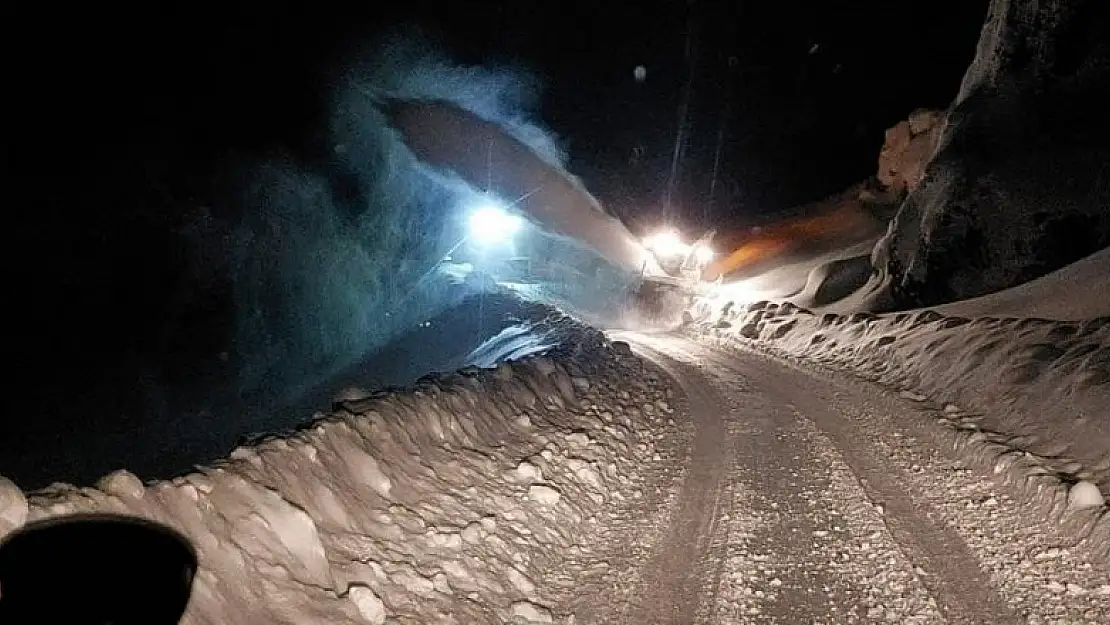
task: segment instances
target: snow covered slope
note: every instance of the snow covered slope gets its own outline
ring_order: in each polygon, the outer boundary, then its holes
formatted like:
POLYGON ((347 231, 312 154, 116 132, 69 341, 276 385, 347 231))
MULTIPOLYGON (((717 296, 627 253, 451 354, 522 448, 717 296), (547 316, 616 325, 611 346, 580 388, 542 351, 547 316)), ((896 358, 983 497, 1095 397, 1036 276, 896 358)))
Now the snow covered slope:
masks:
MULTIPOLYGON (((1110 315, 1110 249, 1106 249, 1032 281, 988 295, 937 306, 931 308, 945 315, 967 317, 1014 317, 1062 320, 1082 320, 1110 315)), ((788 298, 792 304, 818 312, 851 313, 871 309, 870 293, 860 287, 866 282, 871 270, 869 254, 852 255, 849 248, 840 257, 812 267, 803 291, 788 298)), ((782 284, 773 273, 755 280, 744 281, 741 285, 782 284)), ((779 290, 757 289, 758 299, 778 299, 786 296, 779 290)), ((793 289, 791 281, 786 280, 786 290, 793 289)))
MULTIPOLYGON (((817 314, 790 304, 763 302, 722 307, 703 303, 697 311, 700 322, 687 328, 695 335, 762 348, 811 363, 845 369, 936 405, 938 419, 954 433, 953 444, 965 446, 971 459, 1023 482, 1028 492, 1042 496, 1053 513, 1066 512, 1069 489, 1078 484, 1093 484, 1110 500, 1110 316, 1080 321, 982 317, 974 319, 944 315, 931 310, 893 314, 817 314)), ((1110 509, 1100 504, 1094 516, 1088 511, 1078 516, 1083 529, 1098 525, 1089 543, 1110 558, 1110 509)))
POLYGON ((1110 316, 1110 249, 1106 249, 1040 278, 1006 290, 981 297, 947 304, 936 308, 941 313, 968 317, 994 316, 1034 317, 1063 320, 1079 320, 1110 316))
POLYGON ((577 539, 599 515, 619 514, 624 501, 635 499, 640 470, 649 465, 671 409, 669 387, 622 344, 609 344, 599 332, 578 326, 573 347, 529 361, 423 379, 414 389, 341 403, 334 412, 290 436, 236 449, 229 458, 172 480, 146 483, 123 470, 104 477, 93 489, 60 484, 27 494, 0 477, 0 536, 30 520, 83 511, 115 512, 155 519, 181 530, 197 547, 201 567, 183 624, 439 623, 553 622, 538 588, 541 571, 555 556, 573 553, 577 539))

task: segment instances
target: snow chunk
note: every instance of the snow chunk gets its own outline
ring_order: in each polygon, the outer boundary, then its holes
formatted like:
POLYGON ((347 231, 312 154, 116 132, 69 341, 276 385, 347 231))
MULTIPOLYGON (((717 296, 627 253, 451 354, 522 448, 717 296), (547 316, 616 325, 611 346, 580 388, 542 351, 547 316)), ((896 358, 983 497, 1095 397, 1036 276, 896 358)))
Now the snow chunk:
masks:
POLYGON ((570 446, 581 447, 589 446, 592 441, 588 434, 581 432, 576 432, 566 436, 566 441, 570 446))
POLYGON ((1070 582, 1066 584, 1066 590, 1067 594, 1074 596, 1083 596, 1087 594, 1088 590, 1084 587, 1078 584, 1070 582))
POLYGON ((447 549, 457 549, 462 546, 463 540, 459 533, 453 532, 434 533, 431 540, 431 542, 436 546, 447 549))
POLYGON ((1073 485, 1069 491, 1068 498, 1069 507, 1076 509, 1081 509, 1104 506, 1105 501, 1099 489, 1094 483, 1087 481, 1081 481, 1073 485))
POLYGON ((391 581, 403 587, 411 593, 424 596, 432 594, 435 590, 434 584, 431 580, 416 574, 407 572, 403 572, 394 575, 391 581))
POLYGON ((392 485, 390 478, 383 473, 376 459, 365 453, 355 452, 343 455, 353 474, 364 478, 374 491, 383 497, 388 498, 392 485))
POLYGON ((540 481, 543 479, 542 470, 534 464, 526 461, 520 462, 515 470, 515 480, 519 483, 540 481))
POLYGON ((527 601, 519 601, 513 603, 511 607, 511 614, 513 619, 518 622, 522 621, 526 623, 553 623, 554 621, 550 610, 540 605, 527 601))
POLYGON ((97 483, 97 488, 104 492, 121 498, 130 499, 141 499, 145 492, 144 486, 140 479, 135 475, 125 470, 118 470, 101 478, 97 483))
POLYGON ((577 458, 568 460, 567 466, 575 475, 579 480, 598 490, 605 490, 599 475, 587 462, 577 458))
POLYGON ((28 502, 23 492, 11 481, 0 475, 0 536, 20 527, 25 523, 28 515, 28 502))
POLYGON ((477 587, 473 582, 473 577, 470 572, 461 564, 457 561, 453 560, 446 560, 441 566, 443 571, 452 585, 458 586, 464 590, 470 590, 477 587))
POLYGON ((537 484, 529 487, 528 495, 530 499, 544 506, 552 507, 558 504, 561 498, 561 493, 553 487, 537 484))
POLYGON ((482 527, 477 521, 469 524, 460 532, 460 536, 463 541, 469 544, 475 544, 481 541, 482 537, 482 527))
POLYGON ((378 596, 369 587, 362 585, 352 585, 349 591, 349 597, 355 604, 360 615, 365 621, 374 625, 383 625, 386 618, 386 609, 384 604, 378 596))
POLYGON ((496 531, 497 523, 495 518, 491 516, 487 516, 479 520, 479 523, 482 527, 487 533, 492 533, 496 531))
POLYGON ((509 566, 507 573, 510 582, 522 595, 530 596, 535 590, 535 585, 530 578, 515 568, 509 566))
POLYGON ((435 590, 440 593, 447 595, 453 595, 453 588, 451 587, 447 577, 443 572, 439 572, 434 575, 432 580, 435 590))

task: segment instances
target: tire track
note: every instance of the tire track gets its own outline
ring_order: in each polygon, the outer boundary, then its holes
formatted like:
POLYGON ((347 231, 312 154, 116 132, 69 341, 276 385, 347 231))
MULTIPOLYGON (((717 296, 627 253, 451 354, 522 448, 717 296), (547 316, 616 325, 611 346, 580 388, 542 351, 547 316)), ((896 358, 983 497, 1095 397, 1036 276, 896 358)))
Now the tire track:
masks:
POLYGON ((720 398, 707 387, 696 382, 701 378, 694 367, 674 360, 655 351, 638 346, 641 354, 662 369, 676 381, 683 390, 695 427, 690 464, 677 504, 675 515, 661 542, 644 566, 644 575, 631 609, 621 622, 629 624, 656 625, 687 625, 697 622, 712 622, 712 612, 707 616, 702 608, 707 589, 711 594, 718 587, 724 554, 710 547, 720 544, 728 526, 721 521, 731 506, 730 490, 726 482, 730 467, 729 440, 719 406, 720 398))
MULTIPOLYGON (((890 433, 867 432, 839 411, 845 400, 865 410, 873 410, 862 392, 845 397, 846 389, 763 355, 710 348, 680 337, 661 335, 624 335, 640 353, 668 371, 691 397, 690 412, 699 431, 680 515, 647 565, 655 571, 646 577, 641 596, 627 623, 710 623, 731 610, 731 620, 742 623, 855 622, 897 622, 1001 625, 1022 622, 1010 609, 961 537, 907 494, 900 470, 887 460, 873 437, 890 433), (698 552, 708 543, 707 528, 726 489, 745 489, 751 493, 756 516, 765 520, 739 557, 729 556, 723 571, 707 572, 706 563, 722 556, 698 552), (714 595, 733 578, 745 580, 745 600, 714 595), (866 537, 850 536, 842 526, 880 528, 866 537), (850 493, 848 501, 832 501, 828 492, 850 493), (828 553, 839 553, 852 563, 829 561, 828 553), (891 579, 898 580, 893 594, 883 587, 891 579), (882 562, 865 559, 883 553, 882 562), (714 580, 699 586, 692 579, 714 580), (700 589, 707 596, 690 598, 700 589)), ((726 544, 725 553, 737 551, 726 544)))
MULTIPOLYGON (((918 581, 928 589, 948 624, 1003 624, 1022 622, 1007 606, 982 569, 979 561, 955 531, 935 519, 933 511, 920 509, 906 491, 898 470, 887 461, 870 434, 858 428, 834 408, 833 395, 850 392, 765 356, 739 351, 724 352, 699 346, 683 339, 670 339, 678 342, 685 358, 695 358, 711 364, 711 375, 726 378, 741 374, 768 399, 788 405, 814 424, 848 466, 866 495, 882 512, 886 528, 907 559, 926 575, 918 575, 918 581)), ((864 396, 851 397, 854 402, 867 403, 864 396)))

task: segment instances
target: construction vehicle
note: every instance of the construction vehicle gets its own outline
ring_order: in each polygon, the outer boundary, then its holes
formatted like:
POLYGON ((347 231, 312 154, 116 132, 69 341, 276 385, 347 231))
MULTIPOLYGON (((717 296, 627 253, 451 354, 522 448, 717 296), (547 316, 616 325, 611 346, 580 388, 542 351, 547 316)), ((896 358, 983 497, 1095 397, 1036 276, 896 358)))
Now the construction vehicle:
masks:
POLYGON ((643 239, 643 247, 662 272, 647 272, 648 262, 646 258, 640 274, 640 285, 636 295, 638 313, 645 321, 664 324, 676 322, 694 298, 712 288, 715 283, 708 283, 704 280, 707 267, 712 263, 715 257, 711 244, 716 233, 712 229, 692 243, 685 243, 675 230, 664 230, 643 239))
MULTIPOLYGON (((713 260, 715 256, 711 246, 715 231, 710 230, 692 244, 686 244, 674 230, 666 230, 646 238, 643 242, 644 248, 652 254, 666 275, 659 278, 665 280, 669 279, 682 286, 695 290, 702 281, 704 271, 713 260)), ((648 263, 645 259, 644 268, 648 263)))

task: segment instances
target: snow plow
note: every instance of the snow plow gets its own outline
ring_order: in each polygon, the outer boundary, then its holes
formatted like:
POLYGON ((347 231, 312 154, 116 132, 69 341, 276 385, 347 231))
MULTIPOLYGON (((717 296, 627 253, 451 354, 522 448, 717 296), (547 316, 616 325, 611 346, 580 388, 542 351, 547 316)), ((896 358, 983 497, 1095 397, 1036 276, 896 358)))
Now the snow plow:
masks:
POLYGON ((711 246, 715 231, 711 230, 692 243, 686 243, 674 230, 665 230, 643 239, 643 247, 663 273, 647 273, 648 259, 646 258, 641 269, 640 282, 635 299, 639 314, 650 323, 673 323, 681 319, 681 315, 695 296, 703 294, 717 283, 707 283, 704 279, 706 269, 716 256, 711 246))

